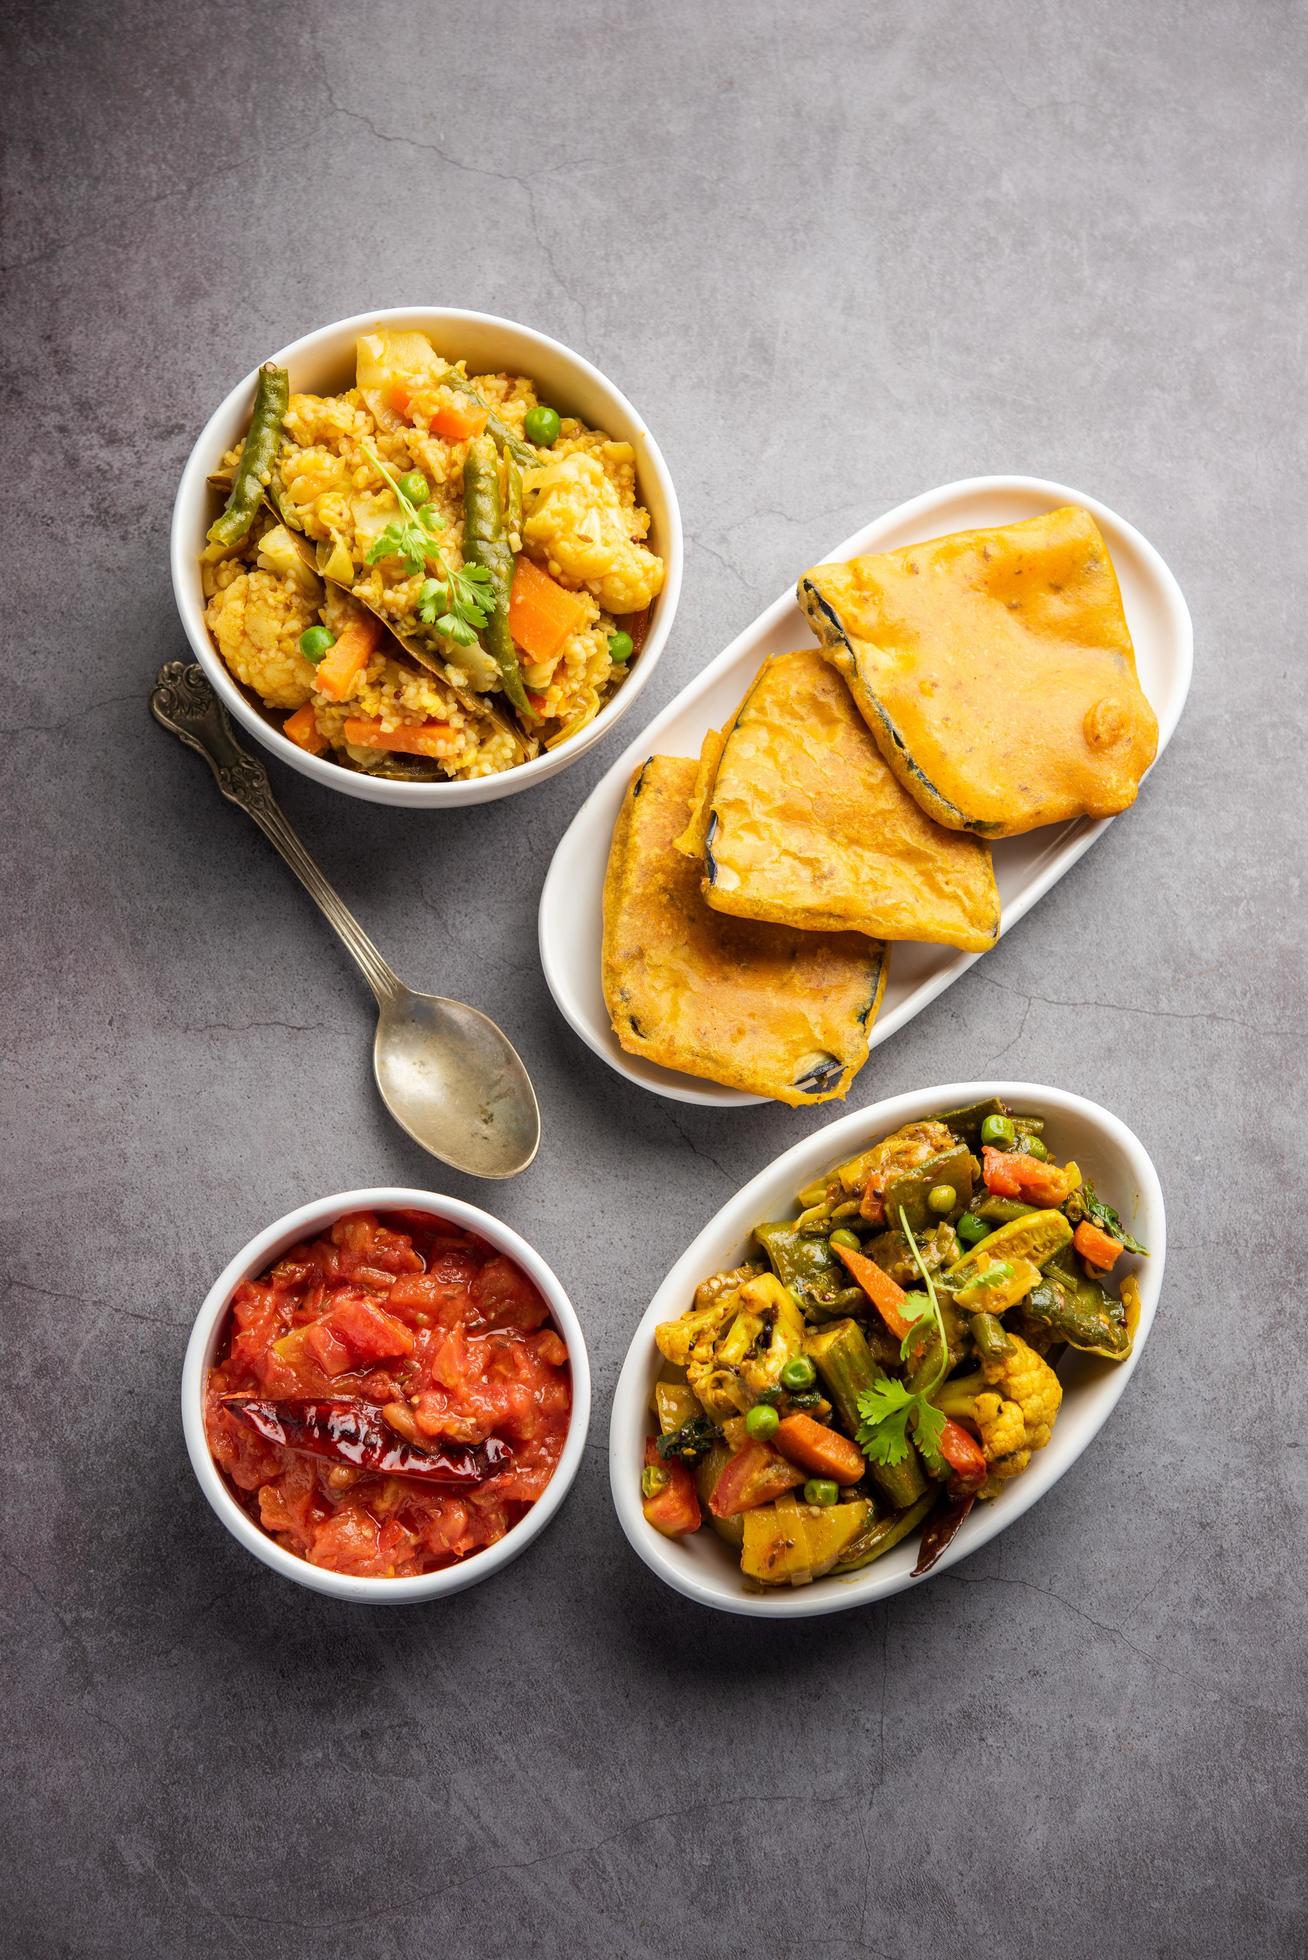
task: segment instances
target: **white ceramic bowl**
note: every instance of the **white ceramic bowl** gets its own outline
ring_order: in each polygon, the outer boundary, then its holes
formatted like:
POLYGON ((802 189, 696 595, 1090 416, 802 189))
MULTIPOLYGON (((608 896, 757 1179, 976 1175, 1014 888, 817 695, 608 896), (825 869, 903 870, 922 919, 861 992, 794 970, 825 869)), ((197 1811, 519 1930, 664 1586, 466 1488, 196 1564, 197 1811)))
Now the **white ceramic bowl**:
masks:
POLYGON ((576 1475, 584 1450, 590 1415, 590 1373, 583 1331, 569 1297, 553 1271, 519 1235, 481 1209, 450 1197, 412 1189, 378 1187, 337 1194, 308 1203, 267 1227, 233 1258, 211 1288, 194 1323, 184 1362, 181 1393, 183 1427, 191 1464, 209 1504, 237 1541, 275 1572, 310 1589, 342 1600, 371 1605, 410 1604, 440 1599, 491 1577, 526 1550, 557 1513, 576 1475), (543 1495, 500 1541, 453 1566, 421 1576, 391 1579, 341 1574, 319 1568, 279 1546, 255 1524, 232 1495, 208 1448, 203 1415, 204 1390, 233 1294, 242 1281, 257 1276, 299 1240, 329 1227, 341 1216, 360 1210, 420 1210, 478 1235, 521 1267, 541 1292, 568 1351, 572 1382, 572 1416, 559 1463, 543 1495))
MULTIPOLYGON (((1068 1092, 1030 1083, 974 1082, 914 1091, 851 1114, 799 1142, 744 1187, 702 1231, 663 1281, 636 1331, 617 1386, 610 1425, 610 1478, 617 1513, 631 1545, 658 1576, 693 1601, 728 1612, 773 1619, 805 1618, 868 1604, 918 1583, 911 1574, 918 1552, 916 1535, 861 1572, 818 1580, 804 1588, 748 1593, 732 1551, 707 1526, 683 1541, 666 1538, 649 1526, 642 1515, 639 1486, 651 1393, 661 1363, 652 1339, 656 1324, 686 1311, 698 1281, 747 1257, 754 1223, 794 1215, 799 1188, 907 1121, 998 1094, 1012 1108, 1047 1118, 1046 1134, 1055 1157, 1073 1157, 1151 1255, 1136 1262, 1142 1305, 1133 1351, 1121 1364, 1069 1352, 1058 1369, 1065 1396, 1050 1442, 996 1498, 976 1506, 927 1580, 986 1544, 1048 1491, 1091 1443, 1126 1387, 1151 1328, 1161 1289, 1166 1238, 1163 1196, 1152 1160, 1132 1131, 1101 1106, 1068 1092)), ((1079 1554, 1072 1543, 1063 1554, 1071 1566, 1079 1554)))
POLYGON ((173 592, 191 648, 222 702, 245 728, 284 762, 327 787, 369 801, 413 808, 454 807, 497 800, 543 782, 583 755, 632 707, 648 682, 670 633, 679 598, 683 564, 682 526, 675 489, 658 445, 631 403, 601 372, 568 347, 528 327, 495 316, 446 308, 405 307, 354 316, 308 333, 268 358, 289 369, 292 391, 334 392, 353 383, 356 338, 380 325, 428 332, 439 352, 452 360, 467 358, 471 372, 513 371, 533 378, 545 400, 632 444, 636 454, 638 492, 651 520, 649 543, 665 561, 665 584, 653 606, 647 639, 627 678, 590 724, 556 749, 498 775, 466 782, 408 783, 367 776, 307 753, 292 742, 248 699, 213 646, 206 626, 199 563, 213 502, 206 478, 247 427, 257 374, 252 371, 233 389, 205 425, 185 466, 174 506, 170 547, 173 592))
MULTIPOLYGON (((613 1031, 601 987, 602 894, 614 823, 634 770, 651 753, 698 757, 705 730, 727 726, 764 658, 812 643, 812 629, 798 608, 793 584, 677 695, 616 760, 583 804, 556 849, 539 901, 539 948, 547 984, 563 1016, 587 1045, 619 1075, 671 1100, 725 1106, 757 1103, 757 1096, 673 1071, 622 1050, 613 1031)), ((1176 579, 1152 544, 1107 506, 1067 485, 1022 475, 964 479, 924 494, 882 515, 824 556, 831 562, 894 549, 935 535, 1020 521, 1065 503, 1090 510, 1107 540, 1118 575, 1142 685, 1158 717, 1160 757, 1178 722, 1192 678, 1193 634, 1189 613, 1176 579)), ((1002 932, 1013 926, 1107 829, 1109 820, 1081 819, 994 842, 992 854, 1002 905, 1002 932)), ((897 943, 891 950, 887 989, 870 1037, 873 1048, 885 1041, 981 957, 939 945, 897 943)))

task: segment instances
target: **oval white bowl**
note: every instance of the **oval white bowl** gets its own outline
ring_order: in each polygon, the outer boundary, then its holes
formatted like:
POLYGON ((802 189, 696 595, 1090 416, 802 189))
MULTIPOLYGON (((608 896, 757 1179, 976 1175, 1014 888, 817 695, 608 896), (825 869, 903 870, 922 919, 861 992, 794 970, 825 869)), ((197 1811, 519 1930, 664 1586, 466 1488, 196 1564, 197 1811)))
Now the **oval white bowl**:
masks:
POLYGON ((633 705, 649 680, 671 630, 681 588, 683 557, 682 525, 675 490, 659 446, 634 407, 609 379, 571 348, 530 328, 495 316, 447 308, 401 307, 353 316, 306 334, 268 358, 289 369, 292 391, 331 392, 353 384, 356 337, 380 325, 428 332, 439 352, 452 360, 467 358, 471 372, 513 371, 531 377, 547 400, 634 446, 639 494, 651 517, 650 544, 665 560, 665 584, 652 609, 647 639, 627 678, 590 724, 556 749, 493 777, 445 783, 407 783, 366 776, 298 748, 250 701, 214 647, 206 626, 199 562, 213 501, 206 479, 247 428, 257 375, 252 371, 230 392, 202 430, 183 471, 173 511, 170 548, 173 593, 192 651, 227 709, 255 738, 290 766, 324 786, 364 800, 412 808, 455 807, 498 800, 544 782, 588 751, 633 705))
POLYGON ((566 1497, 583 1457, 590 1413, 590 1371, 582 1327, 567 1294, 551 1267, 514 1231, 478 1207, 440 1194, 394 1187, 374 1187, 329 1196, 308 1203, 268 1226, 232 1259, 211 1288, 197 1316, 185 1355, 181 1387, 182 1421, 189 1459, 204 1495, 223 1524, 244 1548, 278 1574, 314 1591, 346 1601, 370 1605, 413 1604, 445 1597, 488 1579, 518 1557, 545 1529, 566 1497), (232 1494, 208 1447, 203 1411, 205 1384, 220 1340, 232 1296, 242 1281, 256 1277, 295 1243, 357 1210, 421 1210, 476 1234, 521 1266, 540 1291, 568 1350, 572 1382, 572 1414, 559 1464, 544 1492, 526 1515, 493 1545, 452 1566, 425 1575, 392 1579, 341 1574, 319 1568, 285 1549, 260 1530, 232 1494))
MULTIPOLYGON (((690 1103, 737 1107, 763 1099, 670 1070, 624 1052, 613 1033, 601 990, 602 890, 611 836, 623 796, 637 766, 654 753, 697 756, 704 733, 732 717, 759 665, 772 654, 813 644, 813 632, 796 604, 793 585, 663 710, 606 773, 559 842, 541 894, 538 943, 547 984, 564 1018, 595 1053, 626 1078, 664 1097, 690 1103)), ((955 482, 905 503, 845 540, 821 561, 839 561, 961 530, 1020 521, 1062 504, 1077 504, 1092 512, 1108 543, 1119 578, 1142 685, 1158 717, 1160 756, 1176 726, 1191 682, 1194 637, 1187 607, 1175 578, 1154 547, 1108 507, 1068 486, 1025 476, 990 476, 955 482)), ((1110 822, 1084 819, 994 843, 992 858, 1002 906, 1001 932, 1018 922, 1061 875, 1080 858, 1110 822)), ((892 946, 886 994, 870 1040, 874 1048, 899 1030, 980 957, 941 946, 907 943, 892 946)))
POLYGON ((748 1616, 783 1619, 810 1617, 865 1605, 930 1579, 990 1541, 1048 1491, 1089 1445, 1122 1395, 1152 1327, 1161 1289, 1167 1242, 1162 1190, 1152 1160, 1137 1137, 1107 1109, 1069 1092, 1034 1084, 976 1082, 941 1086, 894 1097, 834 1122, 781 1155, 722 1208, 667 1274, 636 1330, 618 1382, 610 1420, 610 1479, 614 1503, 625 1534, 646 1565, 677 1591, 703 1605, 748 1616), (652 1390, 661 1364, 653 1339, 655 1325, 687 1310, 699 1281, 746 1258, 754 1224, 795 1215, 798 1189, 907 1121, 996 1094, 1016 1110, 1045 1116, 1054 1155, 1077 1162, 1151 1255, 1137 1262, 1142 1306, 1132 1354, 1119 1365, 1069 1352, 1059 1369, 1065 1397, 1049 1443, 997 1498, 976 1506, 932 1572, 916 1581, 917 1535, 859 1573, 817 1580, 808 1587, 749 1593, 731 1551, 707 1525, 686 1540, 667 1539, 645 1522, 639 1487, 652 1390))

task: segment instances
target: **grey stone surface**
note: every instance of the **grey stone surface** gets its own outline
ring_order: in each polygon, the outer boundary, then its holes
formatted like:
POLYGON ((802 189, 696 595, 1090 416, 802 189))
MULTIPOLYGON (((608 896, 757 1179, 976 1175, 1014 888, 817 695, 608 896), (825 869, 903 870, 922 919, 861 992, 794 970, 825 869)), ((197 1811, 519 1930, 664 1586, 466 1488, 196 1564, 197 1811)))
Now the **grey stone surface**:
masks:
POLYGON ((183 1960, 206 1955, 880 1956, 1289 1954, 1305 1947, 1303 1207, 1303 9, 1282 3, 702 5, 267 5, 66 4, 6 9, 4 862, 5 1640, 3 1943, 15 1955, 183 1960), (1158 1330, 1108 1428, 1062 1484, 982 1555, 890 1606, 779 1631, 704 1613, 663 1590, 626 1548, 605 1485, 606 1404, 634 1321, 666 1267, 723 1197, 823 1114, 697 1111, 644 1096, 607 1071, 559 1022, 536 965, 534 903, 552 847, 617 743, 531 796, 444 818, 375 810, 278 774, 286 809, 406 976, 474 998, 513 1031, 539 1084, 547 1131, 537 1167, 502 1191, 443 1177, 384 1119, 369 1085, 369 1000, 269 848, 145 714, 150 675, 181 648, 165 567, 169 504, 182 461, 215 400, 268 349, 329 318, 408 299, 471 305, 529 320, 587 352, 642 406, 665 447, 684 505, 689 565, 678 629, 640 712, 653 712, 811 560, 869 516, 939 481, 1020 468, 1085 486, 1142 526, 1176 568, 1195 615, 1199 662, 1187 716, 1136 808, 982 964, 873 1059, 851 1101, 990 1070, 1070 1085, 1115 1107, 1157 1156, 1173 1237, 1158 1330), (378 1179, 444 1187, 499 1209, 565 1276, 589 1330, 598 1398, 587 1465, 555 1528, 508 1575, 435 1611, 346 1611, 268 1576, 223 1534, 190 1479, 176 1419, 177 1376, 192 1315, 221 1263, 264 1222, 308 1196, 378 1179))

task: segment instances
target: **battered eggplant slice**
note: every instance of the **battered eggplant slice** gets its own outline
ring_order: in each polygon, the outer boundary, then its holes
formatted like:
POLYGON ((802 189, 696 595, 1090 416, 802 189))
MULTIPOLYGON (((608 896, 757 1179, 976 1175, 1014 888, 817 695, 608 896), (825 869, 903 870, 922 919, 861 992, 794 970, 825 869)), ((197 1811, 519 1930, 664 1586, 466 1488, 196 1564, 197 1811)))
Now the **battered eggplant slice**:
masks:
POLYGON ((1097 525, 1086 511, 1073 505, 1001 528, 959 533, 890 553, 816 567, 799 580, 798 601, 846 680, 884 758, 924 812, 949 828, 1000 838, 1081 816, 1108 817, 1130 805, 1157 748, 1157 721, 1140 685, 1114 567, 1097 525))
POLYGON ((685 829, 675 841, 675 848, 684 855, 703 865, 706 853, 710 798, 724 746, 725 737, 719 730, 709 729, 703 739, 692 792, 689 820, 685 829))
POLYGON ((714 911, 806 930, 856 930, 879 938, 947 944, 975 953, 989 949, 999 932, 1000 908, 988 844, 975 837, 944 829, 926 816, 885 763, 844 682, 818 648, 775 655, 763 665, 727 736, 707 800, 704 894, 714 911))
POLYGON ((602 984, 615 1033, 625 1051, 672 1069, 798 1106, 842 1098, 867 1055, 870 1029, 885 989, 886 953, 882 943, 855 933, 806 932, 719 916, 706 907, 700 889, 700 866, 675 848, 689 816, 697 765, 689 758, 654 757, 637 772, 617 820, 605 883, 602 984))

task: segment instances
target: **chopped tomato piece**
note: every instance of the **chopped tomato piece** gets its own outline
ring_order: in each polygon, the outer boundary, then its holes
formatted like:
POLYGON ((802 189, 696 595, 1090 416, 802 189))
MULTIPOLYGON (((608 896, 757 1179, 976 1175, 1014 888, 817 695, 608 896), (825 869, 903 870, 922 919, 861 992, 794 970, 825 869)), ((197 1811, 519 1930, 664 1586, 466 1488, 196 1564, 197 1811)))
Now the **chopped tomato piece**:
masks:
POLYGON ((939 1450, 953 1473, 949 1487, 958 1495, 979 1489, 988 1474, 988 1464, 980 1445, 961 1425, 952 1419, 947 1419, 939 1441, 939 1450))
POLYGON ((775 1445, 780 1453, 803 1470, 807 1476, 832 1480, 843 1485, 858 1483, 867 1471, 867 1461, 856 1444, 830 1427, 803 1413, 796 1413, 783 1418, 775 1433, 775 1445))
POLYGON ((752 1443, 731 1457, 724 1466, 710 1496, 710 1509, 719 1517, 732 1516, 771 1501, 805 1481, 805 1472, 791 1464, 775 1450, 763 1443, 752 1443))
POLYGON ((1066 1200, 1072 1187, 1066 1171, 1024 1153, 1003 1151, 987 1145, 983 1147, 983 1179, 988 1190, 994 1195, 1018 1199, 1040 1206, 1059 1206, 1066 1200))
POLYGON ((312 1323, 303 1330, 303 1346, 327 1375, 332 1378, 351 1369, 355 1365, 351 1350, 327 1321, 319 1320, 312 1323))
POLYGON ((656 1469, 659 1475, 660 1486, 653 1494, 642 1497, 642 1510, 646 1521, 666 1536, 675 1537, 690 1534, 699 1528, 702 1520, 700 1506, 693 1477, 685 1464, 664 1461, 658 1450, 656 1440, 651 1437, 646 1440, 645 1463, 647 1469, 656 1469))
POLYGON ((362 1298, 347 1298, 339 1304, 318 1324, 346 1346, 358 1362, 367 1364, 412 1352, 415 1336, 405 1324, 370 1301, 362 1298))

